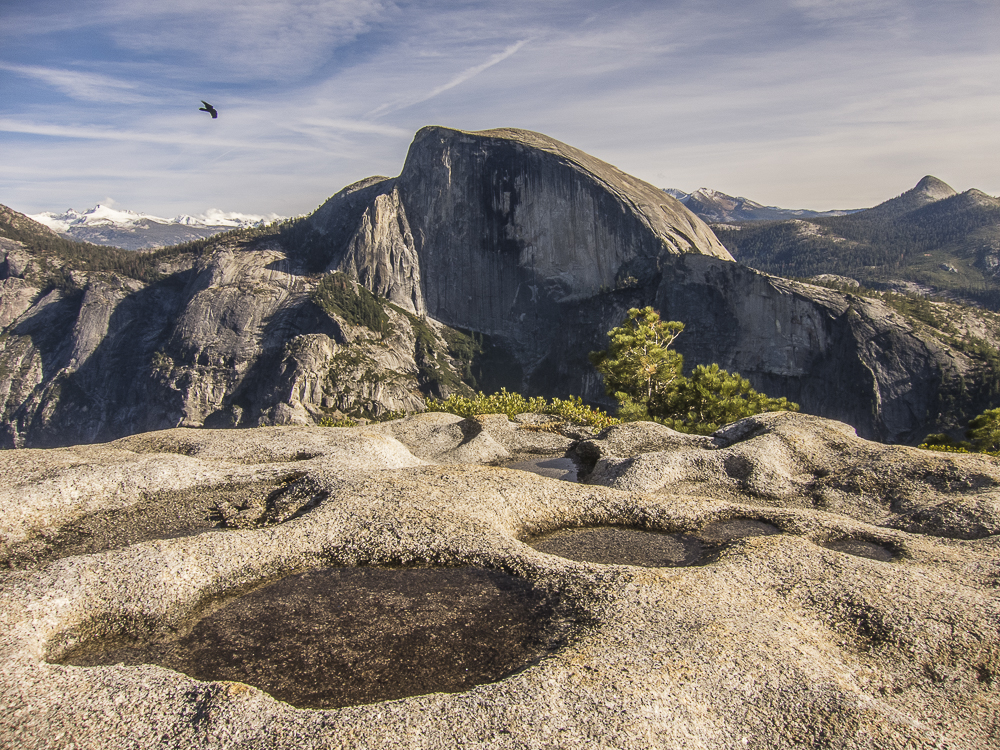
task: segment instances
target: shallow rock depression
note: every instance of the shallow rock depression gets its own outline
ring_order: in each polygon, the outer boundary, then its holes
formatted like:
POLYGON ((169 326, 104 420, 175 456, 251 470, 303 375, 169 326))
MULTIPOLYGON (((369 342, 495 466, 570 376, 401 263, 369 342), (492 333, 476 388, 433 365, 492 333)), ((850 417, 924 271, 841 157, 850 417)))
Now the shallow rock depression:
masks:
POLYGON ((331 708, 436 692, 455 692, 496 680, 538 661, 560 643, 552 603, 526 581, 482 568, 361 568, 324 568, 290 576, 225 603, 200 620, 181 637, 107 649, 100 641, 85 646, 61 662, 78 666, 157 664, 202 680, 238 681, 260 688, 278 699, 302 708, 331 708))

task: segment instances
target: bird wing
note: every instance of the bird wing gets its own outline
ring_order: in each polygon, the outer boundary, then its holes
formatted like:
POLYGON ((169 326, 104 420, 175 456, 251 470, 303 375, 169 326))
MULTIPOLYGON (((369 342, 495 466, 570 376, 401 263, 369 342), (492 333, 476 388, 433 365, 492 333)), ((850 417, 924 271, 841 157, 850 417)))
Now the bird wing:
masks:
POLYGON ((201 100, 204 105, 208 108, 212 108, 212 105, 207 102, 203 100, 201 100))

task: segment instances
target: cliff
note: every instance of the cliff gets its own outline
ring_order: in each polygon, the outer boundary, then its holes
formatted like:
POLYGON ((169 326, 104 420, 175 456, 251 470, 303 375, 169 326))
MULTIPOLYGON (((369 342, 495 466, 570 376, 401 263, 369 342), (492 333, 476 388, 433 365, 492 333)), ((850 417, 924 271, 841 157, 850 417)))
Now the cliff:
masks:
MULTIPOLYGON (((385 220, 393 226, 402 220, 409 229, 408 268, 418 268, 426 313, 445 323, 487 333, 504 342, 517 361, 523 380, 508 385, 547 395, 580 394, 593 401, 604 398, 602 384, 585 357, 589 351, 606 347, 605 331, 620 323, 629 307, 653 304, 664 318, 683 321, 687 328, 676 343, 688 366, 716 362, 749 378, 757 388, 798 401, 806 411, 851 423, 866 437, 890 441, 919 441, 930 424, 949 427, 954 402, 945 399, 964 377, 973 382, 978 362, 880 302, 769 276, 737 264, 703 223, 669 195, 592 157, 539 134, 511 129, 469 133, 434 127, 418 132, 399 178, 363 184, 331 200, 312 220, 326 227, 333 217, 363 229, 385 195, 392 195, 395 209, 385 220), (347 198, 367 201, 365 206, 347 204, 347 198)), ((353 235, 348 254, 333 243, 331 268, 349 266, 360 279, 377 275, 363 269, 388 265, 386 252, 374 241, 365 246, 353 235)), ((392 286, 383 282, 372 287, 392 298, 392 286)), ((398 302, 418 297, 407 289, 398 302)))
POLYGON ((850 422, 865 438, 913 442, 982 408, 981 362, 881 303, 772 277, 737 264, 704 223, 667 194, 593 157, 537 133, 507 129, 473 133, 430 126, 417 133, 398 178, 373 177, 341 190, 309 217, 266 229, 236 231, 201 243, 149 253, 91 249, 38 233, 11 211, 2 222, 0 382, 3 445, 50 446, 112 439, 135 432, 179 426, 240 426, 299 423, 422 408, 423 396, 465 388, 509 388, 547 395, 577 394, 596 402, 606 397, 585 355, 606 345, 605 331, 620 323, 629 307, 650 304, 687 327, 677 343, 689 366, 714 362, 743 374, 759 389, 797 401, 806 412, 850 422))

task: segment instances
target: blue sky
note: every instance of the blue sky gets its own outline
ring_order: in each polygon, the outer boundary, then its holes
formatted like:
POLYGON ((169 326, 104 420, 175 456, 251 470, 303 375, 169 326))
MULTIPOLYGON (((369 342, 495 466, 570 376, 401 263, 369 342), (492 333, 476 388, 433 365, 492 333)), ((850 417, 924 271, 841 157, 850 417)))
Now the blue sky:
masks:
POLYGON ((870 206, 906 190, 930 173, 962 190, 974 187, 1000 195, 1000 2, 993 0, 677 0, 610 2, 587 0, 426 1, 354 0, 0 0, 0 202, 24 213, 89 207, 100 202, 163 216, 218 210, 293 215, 309 212, 344 185, 373 174, 397 175, 414 131, 428 123, 470 130, 512 126, 537 130, 576 146, 658 186, 691 190, 703 186, 783 207, 823 209, 870 206), (197 110, 203 98, 219 108, 217 121, 197 110))

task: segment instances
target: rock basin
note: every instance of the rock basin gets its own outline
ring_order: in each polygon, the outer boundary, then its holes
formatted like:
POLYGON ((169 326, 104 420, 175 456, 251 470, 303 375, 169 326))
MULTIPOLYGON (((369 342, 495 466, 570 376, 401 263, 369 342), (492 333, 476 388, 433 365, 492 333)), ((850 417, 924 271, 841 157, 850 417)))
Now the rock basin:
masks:
POLYGON ((607 526, 562 529, 527 541, 530 546, 539 551, 582 562, 629 565, 644 567, 683 567, 711 562, 716 559, 719 551, 732 542, 743 538, 780 533, 780 529, 771 524, 747 518, 734 518, 712 522, 699 531, 688 533, 675 533, 627 527, 607 526))
POLYGON ((882 544, 866 539, 853 537, 842 537, 822 542, 820 546, 839 552, 855 556, 883 562, 891 562, 899 555, 895 550, 882 544))
POLYGON ((233 599, 215 608, 180 637, 131 645, 87 644, 61 661, 77 666, 157 664, 201 680, 239 681, 259 688, 276 698, 301 708, 333 708, 438 692, 457 692, 502 678, 534 663, 558 647, 564 635, 552 599, 523 579, 480 568, 327 568, 292 575, 233 599))
POLYGON ((507 464, 506 468, 533 473, 544 476, 571 482, 578 482, 578 467, 574 460, 565 456, 530 458, 529 459, 507 464))

